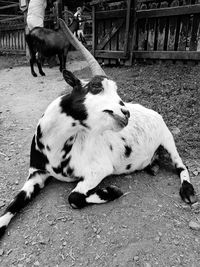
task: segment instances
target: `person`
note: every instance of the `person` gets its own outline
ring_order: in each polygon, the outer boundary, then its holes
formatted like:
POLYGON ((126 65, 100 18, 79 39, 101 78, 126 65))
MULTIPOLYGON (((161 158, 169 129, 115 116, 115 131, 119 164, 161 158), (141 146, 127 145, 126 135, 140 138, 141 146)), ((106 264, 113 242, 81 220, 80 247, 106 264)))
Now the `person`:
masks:
POLYGON ((35 27, 44 27, 44 21, 45 11, 47 4, 47 0, 30 0, 28 8, 27 17, 27 25, 29 30, 33 29, 35 27))
POLYGON ((83 33, 85 24, 82 20, 82 13, 83 9, 81 7, 77 7, 77 10, 75 14, 74 15, 75 19, 76 17, 79 22, 79 28, 76 32, 76 35, 79 40, 80 41, 84 44, 86 45, 86 41, 84 35, 84 31, 83 33))

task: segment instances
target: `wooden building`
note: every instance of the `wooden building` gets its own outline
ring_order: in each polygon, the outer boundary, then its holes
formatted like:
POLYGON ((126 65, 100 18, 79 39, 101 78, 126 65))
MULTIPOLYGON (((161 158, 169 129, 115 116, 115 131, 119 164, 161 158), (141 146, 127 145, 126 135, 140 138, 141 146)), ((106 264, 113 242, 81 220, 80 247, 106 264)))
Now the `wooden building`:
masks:
MULTIPOLYGON (((92 21, 89 17, 88 19, 92 25, 92 52, 99 61, 105 64, 110 64, 131 65, 136 60, 144 60, 148 59, 155 60, 185 60, 200 61, 200 0, 105 0, 59 0, 60 12, 59 16, 64 16, 66 7, 74 13, 78 6, 85 6, 88 15, 92 15, 92 21)), ((24 27, 25 27, 23 12, 19 10, 18 0, 0 0, 0 51, 25 53, 24 27), (15 14, 13 10, 9 13, 10 8, 15 9, 15 14)), ((51 10, 47 10, 46 22, 45 27, 52 27, 52 15, 51 10)))

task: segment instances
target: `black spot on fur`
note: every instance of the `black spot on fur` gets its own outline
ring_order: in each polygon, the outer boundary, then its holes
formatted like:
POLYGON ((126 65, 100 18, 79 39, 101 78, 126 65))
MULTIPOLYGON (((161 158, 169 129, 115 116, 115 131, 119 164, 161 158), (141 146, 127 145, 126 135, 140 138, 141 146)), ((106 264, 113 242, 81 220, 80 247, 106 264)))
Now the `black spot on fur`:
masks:
POLYGON ((69 176, 73 175, 74 169, 70 167, 67 168, 67 173, 69 176))
POLYGON ((129 170, 131 168, 131 164, 129 164, 126 166, 126 170, 129 170))
POLYGON ((98 189, 96 192, 96 193, 100 198, 100 199, 104 200, 111 201, 117 198, 118 198, 123 195, 122 191, 116 187, 114 186, 110 186, 106 187, 106 189, 98 189))
POLYGON ((113 148, 111 144, 110 146, 109 146, 111 151, 113 151, 113 148))
POLYGON ((46 165, 49 163, 48 159, 44 153, 39 151, 36 148, 35 137, 34 135, 31 146, 30 163, 30 167, 36 168, 37 169, 44 170, 46 169, 46 165))
POLYGON ((66 175, 64 172, 64 168, 67 167, 70 161, 71 157, 70 156, 65 160, 61 162, 61 163, 58 167, 54 167, 52 168, 55 173, 58 174, 62 173, 63 176, 67 176, 66 175))
POLYGON ((86 196, 85 195, 78 192, 73 192, 69 195, 68 200, 70 204, 73 208, 82 208, 86 206, 87 204, 85 198, 86 200, 86 196))
POLYGON ((40 150, 44 149, 44 145, 41 141, 42 135, 42 133, 40 125, 39 124, 37 128, 37 132, 36 139, 37 145, 40 150))
POLYGON ((125 104, 121 101, 118 103, 122 106, 125 106, 125 104))
POLYGON ((6 226, 2 226, 1 228, 0 226, 0 238, 4 235, 7 227, 6 226))
POLYGON ((85 92, 82 90, 73 90, 71 94, 66 95, 61 98, 60 106, 61 108, 61 112, 67 114, 65 115, 70 116, 75 120, 79 120, 80 122, 87 119, 88 116, 85 105, 84 106, 85 96, 85 92))
POLYGON ((50 147, 47 145, 46 148, 48 151, 51 151, 50 147))
POLYGON ((74 121, 72 124, 72 127, 75 127, 76 125, 76 123, 74 121))
POLYGON ((6 209, 5 213, 8 212, 12 213, 13 214, 17 213, 18 212, 25 206, 29 199, 27 199, 26 192, 24 191, 20 191, 15 198, 9 205, 6 209))
POLYGON ((71 150, 72 146, 72 144, 70 145, 69 146, 66 142, 62 150, 63 152, 64 150, 63 160, 71 150))
POLYGON ((132 151, 132 148, 130 146, 126 145, 125 146, 125 156, 128 157, 129 157, 132 151))
POLYGON ((101 75, 97 76, 94 76, 90 82, 85 86, 85 89, 89 92, 95 95, 96 94, 101 93, 99 92, 103 91, 103 87, 102 82, 106 77, 104 76, 100 76, 101 75))
POLYGON ((126 142, 125 141, 127 140, 123 137, 121 137, 122 141, 126 142))

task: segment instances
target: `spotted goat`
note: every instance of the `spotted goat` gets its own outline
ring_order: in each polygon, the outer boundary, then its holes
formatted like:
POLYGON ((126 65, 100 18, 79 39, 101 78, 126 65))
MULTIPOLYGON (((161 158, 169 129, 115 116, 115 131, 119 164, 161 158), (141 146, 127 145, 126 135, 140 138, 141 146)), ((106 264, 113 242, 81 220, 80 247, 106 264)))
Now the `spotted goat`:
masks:
POLYGON ((19 212, 45 184, 48 178, 52 176, 61 181, 70 182, 78 181, 68 198, 70 205, 74 208, 82 208, 89 204, 96 203, 104 203, 116 199, 123 194, 120 189, 114 186, 108 186, 104 188, 97 187, 104 178, 110 175, 129 173, 146 168, 151 168, 154 164, 154 155, 159 146, 164 147, 168 152, 181 180, 180 195, 185 202, 192 203, 196 201, 195 193, 186 167, 183 163, 177 151, 173 137, 159 113, 138 104, 124 103, 117 93, 117 84, 108 77, 98 63, 89 52, 71 33, 63 21, 59 20, 60 25, 64 33, 76 48, 81 52, 88 62, 92 72, 92 79, 87 81, 81 81, 69 71, 63 70, 63 78, 72 88, 72 92, 59 97, 49 105, 39 122, 31 144, 30 161, 30 167, 28 177, 21 190, 7 208, 0 218, 0 235, 2 236, 13 216, 19 212))

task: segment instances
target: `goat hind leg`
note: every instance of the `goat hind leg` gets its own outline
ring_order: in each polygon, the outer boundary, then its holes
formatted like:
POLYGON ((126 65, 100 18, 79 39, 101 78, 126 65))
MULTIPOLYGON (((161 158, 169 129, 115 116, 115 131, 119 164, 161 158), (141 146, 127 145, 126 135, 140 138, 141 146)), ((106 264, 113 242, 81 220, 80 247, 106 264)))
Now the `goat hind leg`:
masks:
POLYGON ((34 63, 36 59, 35 57, 31 57, 30 60, 30 62, 31 72, 34 77, 37 77, 37 75, 34 70, 34 63))
POLYGON ((167 127, 166 131, 166 135, 165 135, 163 143, 162 142, 163 147, 167 150, 170 155, 172 162, 174 165, 181 180, 181 185, 180 192, 179 192, 182 199, 187 203, 191 204, 197 201, 196 199, 195 192, 193 186, 190 182, 190 179, 188 171, 186 167, 183 163, 181 158, 178 152, 175 144, 174 139, 171 133, 167 127))
POLYGON ((42 60, 42 56, 40 55, 39 54, 37 59, 38 60, 36 60, 39 72, 41 76, 45 76, 45 74, 42 69, 42 63, 41 65, 42 60))
POLYGON ((118 198, 123 195, 123 194, 120 189, 115 186, 109 186, 103 189, 96 189, 97 185, 101 182, 102 179, 98 180, 92 179, 89 181, 88 179, 81 181, 80 181, 75 188, 71 193, 69 196, 68 200, 70 204, 73 208, 82 208, 88 205, 89 204, 99 204, 114 200, 114 199, 118 198))
POLYGON ((49 176, 47 172, 39 170, 33 170, 35 171, 31 171, 29 175, 27 180, 21 190, 16 196, 6 209, 4 213, 0 218, 0 237, 2 237, 5 232, 6 229, 11 220, 15 215, 17 213, 38 193, 40 189, 44 187, 45 182, 49 176))

